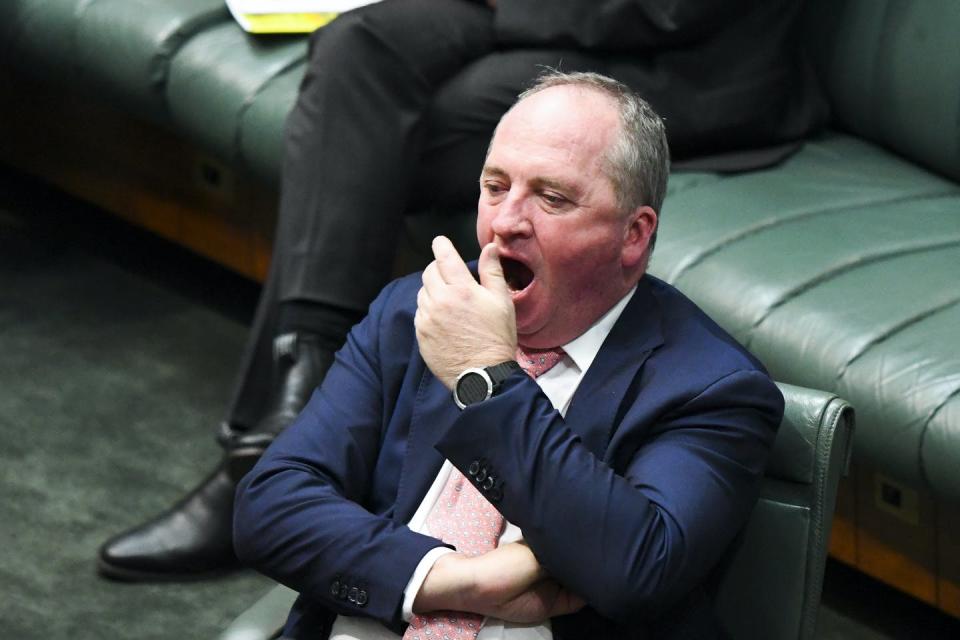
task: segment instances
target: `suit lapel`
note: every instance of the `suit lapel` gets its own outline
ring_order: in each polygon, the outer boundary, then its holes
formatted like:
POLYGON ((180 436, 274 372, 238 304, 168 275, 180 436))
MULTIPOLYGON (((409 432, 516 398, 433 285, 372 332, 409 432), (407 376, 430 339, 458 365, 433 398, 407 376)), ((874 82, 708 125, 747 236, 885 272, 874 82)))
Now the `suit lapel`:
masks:
POLYGON ((444 461, 444 457, 434 447, 441 426, 451 423, 459 416, 459 411, 452 399, 449 391, 424 367, 412 414, 398 490, 396 506, 396 518, 402 522, 408 522, 413 516, 436 477, 444 461))
POLYGON ((566 422, 596 456, 603 459, 614 429, 622 416, 617 415, 631 383, 651 352, 662 343, 660 306, 651 289, 651 278, 646 276, 640 280, 636 292, 613 327, 574 395, 566 416, 566 422))

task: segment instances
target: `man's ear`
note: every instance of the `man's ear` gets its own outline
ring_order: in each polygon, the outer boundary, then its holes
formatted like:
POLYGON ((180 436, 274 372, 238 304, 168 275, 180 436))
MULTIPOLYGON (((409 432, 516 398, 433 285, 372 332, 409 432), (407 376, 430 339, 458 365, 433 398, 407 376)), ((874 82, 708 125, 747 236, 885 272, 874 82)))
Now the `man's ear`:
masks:
POLYGON ((627 216, 624 232, 624 242, 622 252, 622 265, 625 271, 631 271, 637 268, 645 269, 650 243, 657 228, 658 220, 658 214, 652 207, 644 205, 637 208, 627 216))

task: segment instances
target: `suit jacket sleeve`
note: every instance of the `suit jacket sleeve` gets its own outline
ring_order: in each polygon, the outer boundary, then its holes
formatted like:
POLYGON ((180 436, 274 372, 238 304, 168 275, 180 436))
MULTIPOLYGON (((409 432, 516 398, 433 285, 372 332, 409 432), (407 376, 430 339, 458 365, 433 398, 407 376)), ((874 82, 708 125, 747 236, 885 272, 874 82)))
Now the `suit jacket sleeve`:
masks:
POLYGON ((400 365, 384 362, 380 346, 390 330, 382 326, 384 309, 390 306, 391 284, 372 305, 369 316, 353 330, 322 385, 295 423, 282 433, 238 487, 234 524, 236 552, 244 562, 301 593, 303 597, 336 613, 372 617, 395 629, 400 629, 403 590, 419 561, 429 550, 442 544, 436 539, 416 533, 385 515, 376 515, 363 506, 367 498, 382 439, 385 412, 384 369, 400 365))
POLYGON ((747 518, 756 498, 757 484, 782 413, 782 396, 764 372, 748 370, 732 372, 655 416, 646 414, 641 401, 628 408, 603 457, 588 449, 531 380, 519 373, 510 377, 501 394, 467 410, 441 437, 436 447, 470 478, 470 464, 485 468, 481 476, 494 476, 494 502, 508 520, 518 524, 541 563, 559 582, 581 596, 602 616, 622 623, 653 616, 701 584, 747 518))
POLYGON ((599 51, 633 51, 683 45, 697 41, 736 19, 754 4, 754 0, 598 0, 559 0, 547 3, 536 0, 498 0, 495 18, 495 31, 501 44, 513 46, 550 46, 580 48, 599 51))

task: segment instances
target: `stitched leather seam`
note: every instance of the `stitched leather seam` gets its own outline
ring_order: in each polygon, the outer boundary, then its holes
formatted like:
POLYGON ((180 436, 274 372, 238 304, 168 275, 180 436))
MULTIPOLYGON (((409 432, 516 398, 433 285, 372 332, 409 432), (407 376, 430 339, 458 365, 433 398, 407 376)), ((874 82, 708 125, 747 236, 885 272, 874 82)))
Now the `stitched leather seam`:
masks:
POLYGON ((672 273, 663 277, 670 283, 674 283, 707 258, 735 243, 769 229, 812 218, 866 207, 870 207, 922 200, 934 200, 944 198, 954 198, 960 195, 960 190, 954 189, 926 193, 905 195, 894 198, 874 198, 837 206, 801 212, 774 219, 767 219, 719 239, 716 243, 705 248, 699 253, 680 263, 672 273))
POLYGON ((943 408, 954 398, 960 397, 960 385, 947 395, 946 395, 942 402, 937 405, 925 421, 921 430, 917 452, 919 473, 926 486, 936 491, 931 482, 927 473, 925 463, 923 457, 924 443, 932 422, 943 408))
POLYGON ((960 296, 959 296, 928 309, 923 310, 895 324, 866 343, 844 363, 836 377, 837 382, 842 380, 849 369, 853 364, 870 350, 899 333, 927 319, 960 303, 960 296))
POLYGON ((866 254, 854 257, 826 270, 791 288, 782 293, 778 299, 770 304, 751 325, 751 333, 744 341, 744 345, 749 349, 756 330, 772 313, 785 304, 813 288, 854 270, 868 265, 911 254, 948 249, 955 246, 960 246, 960 237, 928 243, 907 246, 872 254, 866 254))

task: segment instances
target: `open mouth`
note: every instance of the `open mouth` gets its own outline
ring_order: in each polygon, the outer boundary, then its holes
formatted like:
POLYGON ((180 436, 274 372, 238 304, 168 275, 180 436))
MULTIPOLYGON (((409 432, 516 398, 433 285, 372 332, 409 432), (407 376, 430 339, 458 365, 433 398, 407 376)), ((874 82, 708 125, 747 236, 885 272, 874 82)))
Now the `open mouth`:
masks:
POLYGON ((515 291, 521 291, 531 284, 534 278, 534 274, 532 270, 520 261, 511 258, 501 257, 501 264, 506 282, 510 290, 515 291))

